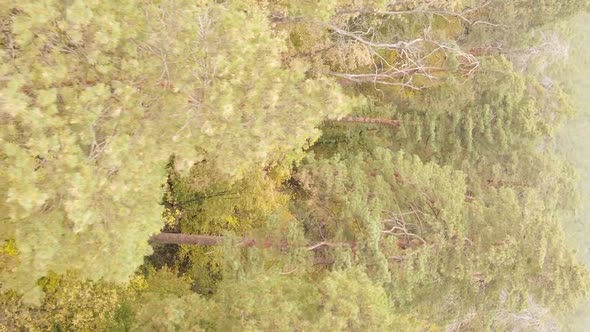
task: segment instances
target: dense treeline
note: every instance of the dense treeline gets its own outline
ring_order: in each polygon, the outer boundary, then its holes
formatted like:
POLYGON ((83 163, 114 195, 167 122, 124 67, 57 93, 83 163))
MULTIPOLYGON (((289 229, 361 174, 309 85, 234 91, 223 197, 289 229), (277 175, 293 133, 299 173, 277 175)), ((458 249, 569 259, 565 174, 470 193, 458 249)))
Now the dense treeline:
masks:
POLYGON ((279 0, 25 1, 0 0, 0 241, 0 331, 190 331, 199 330, 504 331, 554 330, 563 325, 590 289, 590 271, 579 259, 564 228, 580 207, 577 171, 555 147, 562 124, 575 118, 580 105, 572 100, 570 44, 575 45, 573 17, 589 9, 588 0, 410 0, 404 1, 364 0, 298 1, 279 0))

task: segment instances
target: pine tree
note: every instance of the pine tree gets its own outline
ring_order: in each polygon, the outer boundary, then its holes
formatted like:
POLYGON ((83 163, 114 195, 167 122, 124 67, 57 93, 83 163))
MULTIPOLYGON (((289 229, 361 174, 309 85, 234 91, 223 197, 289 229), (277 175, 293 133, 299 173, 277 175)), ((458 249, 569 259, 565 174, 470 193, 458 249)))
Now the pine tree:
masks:
POLYGON ((223 4, 182 1, 149 4, 132 0, 114 3, 75 1, 65 4, 59 1, 3 1, 1 18, 3 30, 0 75, 0 98, 2 174, 1 179, 2 239, 15 239, 19 252, 18 258, 2 277, 2 287, 27 293, 26 299, 38 299, 41 293, 35 282, 51 270, 60 273, 75 269, 85 278, 124 282, 151 250, 146 240, 161 227, 160 189, 165 180, 165 166, 171 153, 178 156, 177 167, 182 170, 199 160, 210 159, 227 178, 240 178, 248 168, 264 166, 307 144, 318 135, 317 125, 327 117, 343 115, 349 102, 335 85, 324 79, 306 79, 302 66, 283 67, 280 60, 284 42, 270 31, 264 10, 244 10, 247 2, 233 1, 223 4))
MULTIPOLYGON (((589 271, 578 263, 564 241, 555 207, 540 198, 547 193, 530 188, 523 191, 510 188, 490 188, 477 198, 468 197, 466 179, 464 173, 430 163, 424 164, 416 157, 409 157, 401 153, 394 155, 385 149, 373 148, 366 152, 351 153, 329 159, 311 160, 298 171, 298 178, 308 197, 304 209, 312 212, 308 218, 310 236, 334 243, 353 242, 355 246, 349 254, 352 264, 364 266, 374 282, 385 286, 390 295, 403 311, 419 313, 430 321, 442 324, 449 318, 445 309, 467 316, 474 310, 491 321, 500 310, 521 310, 530 296, 540 303, 558 312, 573 305, 589 291, 589 271)), ((337 247, 330 252, 339 260, 341 255, 337 247)))

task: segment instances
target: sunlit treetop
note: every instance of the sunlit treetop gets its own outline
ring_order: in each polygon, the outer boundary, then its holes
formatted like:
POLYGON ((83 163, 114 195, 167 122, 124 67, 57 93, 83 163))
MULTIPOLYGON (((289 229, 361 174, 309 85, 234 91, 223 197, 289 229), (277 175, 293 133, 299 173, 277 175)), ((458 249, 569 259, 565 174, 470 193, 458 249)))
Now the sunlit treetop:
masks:
POLYGON ((152 3, 137 1, 109 2, 3 1, 0 20, 2 24, 0 82, 1 146, 2 166, 0 192, 3 215, 1 238, 15 240, 20 254, 2 278, 3 288, 28 292, 28 298, 36 298, 40 293, 34 282, 50 270, 60 273, 70 269, 79 271, 82 277, 124 282, 150 250, 146 238, 161 227, 161 186, 165 180, 165 166, 170 155, 176 155, 179 169, 186 169, 195 161, 211 158, 227 178, 239 178, 245 169, 262 166, 308 144, 320 133, 314 128, 327 117, 337 117, 344 113, 350 102, 333 84, 323 79, 309 80, 304 77, 304 66, 281 67, 282 40, 273 35, 266 20, 267 13, 256 8, 246 11, 240 1, 202 5, 187 1, 152 3))

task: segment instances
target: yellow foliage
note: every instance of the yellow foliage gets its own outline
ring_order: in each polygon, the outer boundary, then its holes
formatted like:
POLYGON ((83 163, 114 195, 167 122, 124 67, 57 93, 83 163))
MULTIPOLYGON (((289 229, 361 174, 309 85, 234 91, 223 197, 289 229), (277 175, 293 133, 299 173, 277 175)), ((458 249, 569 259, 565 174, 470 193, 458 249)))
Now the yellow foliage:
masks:
POLYGON ((120 299, 127 297, 128 290, 107 283, 82 281, 74 274, 59 275, 51 273, 46 277, 42 278, 39 283, 46 295, 39 307, 32 307, 22 303, 22 298, 13 292, 6 293, 0 295, 0 307, 2 311, 0 315, 0 331, 106 331, 111 324, 112 316, 118 306, 120 299))
POLYGON ((393 65, 399 62, 401 59, 399 52, 397 50, 393 50, 387 49, 388 50, 383 50, 380 55, 388 64, 393 65))
POLYGON ((239 223, 239 221, 236 216, 232 215, 227 217, 226 218, 225 220, 228 225, 233 228, 233 227, 237 227, 239 223))
POLYGON ((181 210, 178 209, 174 207, 165 207, 165 208, 162 214, 162 217, 164 221, 166 228, 173 229, 177 228, 178 224, 178 220, 182 214, 181 210))
POLYGON ((128 287, 128 291, 134 292, 140 292, 146 290, 148 287, 148 283, 144 275, 137 275, 131 279, 129 284, 128 287))
MULTIPOLYGON (((293 153, 284 157, 284 161, 276 161, 264 169, 252 169, 239 180, 228 180, 218 171, 213 161, 202 162, 195 165, 187 176, 182 176, 171 170, 165 201, 166 210, 163 215, 164 222, 173 229, 190 234, 224 235, 228 232, 241 236, 249 236, 256 230, 265 227, 269 215, 279 210, 285 210, 291 197, 282 190, 282 183, 289 178, 291 166, 299 157, 299 153, 293 153)), ((179 268, 188 259, 191 263, 190 270, 186 272, 194 279, 193 286, 202 293, 212 292, 221 276, 221 270, 224 260, 222 247, 205 247, 181 246, 177 259, 171 264, 179 268)))
POLYGON ((18 254, 18 249, 17 249, 15 241, 12 239, 5 241, 4 245, 0 247, 0 255, 13 256, 17 256, 18 254))

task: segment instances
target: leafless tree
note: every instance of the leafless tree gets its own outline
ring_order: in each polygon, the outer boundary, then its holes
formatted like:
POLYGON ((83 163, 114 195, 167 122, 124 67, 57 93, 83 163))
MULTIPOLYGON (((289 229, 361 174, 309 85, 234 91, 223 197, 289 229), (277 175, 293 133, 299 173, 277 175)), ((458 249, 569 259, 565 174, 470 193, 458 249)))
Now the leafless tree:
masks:
MULTIPOLYGON (((457 71, 462 77, 469 77, 479 68, 480 64, 476 56, 452 43, 434 38, 430 32, 430 25, 424 28, 422 36, 413 40, 384 42, 385 41, 375 41, 375 28, 370 28, 364 32, 346 30, 332 23, 323 23, 324 26, 338 36, 352 40, 364 46, 368 51, 373 59, 373 71, 364 73, 338 72, 331 72, 330 74, 355 82, 363 83, 368 82, 375 84, 399 86, 410 89, 419 90, 427 87, 430 83, 451 72, 452 68, 442 65, 432 65, 434 57, 443 53, 445 57, 455 57, 459 65, 457 71), (395 51, 399 56, 394 63, 381 55, 388 51, 395 51)), ((478 13, 491 4, 491 0, 483 0, 472 7, 456 12, 446 9, 429 7, 432 1, 425 2, 422 6, 409 10, 376 10, 371 8, 339 10, 336 15, 376 15, 381 17, 411 15, 424 15, 441 17, 446 20, 459 19, 464 25, 471 26, 484 25, 489 27, 507 29, 508 27, 502 24, 476 19, 478 13)), ((404 2, 391 3, 389 8, 404 7, 404 2)))
POLYGON ((375 35, 372 28, 365 32, 352 32, 329 23, 323 23, 324 26, 338 36, 350 39, 365 47, 372 58, 372 72, 354 73, 332 71, 331 74, 354 82, 396 86, 417 90, 427 87, 428 83, 437 80, 444 74, 449 72, 449 68, 439 65, 432 65, 432 59, 441 53, 446 56, 453 56, 457 58, 459 65, 458 71, 462 76, 469 77, 479 68, 479 62, 475 56, 464 51, 453 45, 433 39, 426 30, 424 36, 408 41, 382 42, 374 41, 375 35), (394 62, 381 55, 389 51, 398 53, 398 57, 394 62), (423 82, 417 82, 418 77, 424 78, 423 82))

